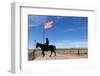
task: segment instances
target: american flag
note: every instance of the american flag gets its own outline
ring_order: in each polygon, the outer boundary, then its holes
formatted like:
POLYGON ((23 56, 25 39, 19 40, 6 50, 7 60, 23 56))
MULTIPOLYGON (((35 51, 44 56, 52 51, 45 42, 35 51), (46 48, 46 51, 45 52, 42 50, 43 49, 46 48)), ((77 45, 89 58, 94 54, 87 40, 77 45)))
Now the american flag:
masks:
POLYGON ((46 24, 45 22, 44 29, 48 29, 53 27, 53 21, 48 21, 46 24))

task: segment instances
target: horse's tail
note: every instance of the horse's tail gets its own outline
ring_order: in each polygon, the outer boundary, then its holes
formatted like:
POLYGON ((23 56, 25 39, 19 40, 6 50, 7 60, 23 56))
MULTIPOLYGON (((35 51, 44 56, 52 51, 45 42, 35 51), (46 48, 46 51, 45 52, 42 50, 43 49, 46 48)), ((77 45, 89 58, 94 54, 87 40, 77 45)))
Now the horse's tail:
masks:
POLYGON ((56 50, 56 46, 54 46, 55 51, 56 50))

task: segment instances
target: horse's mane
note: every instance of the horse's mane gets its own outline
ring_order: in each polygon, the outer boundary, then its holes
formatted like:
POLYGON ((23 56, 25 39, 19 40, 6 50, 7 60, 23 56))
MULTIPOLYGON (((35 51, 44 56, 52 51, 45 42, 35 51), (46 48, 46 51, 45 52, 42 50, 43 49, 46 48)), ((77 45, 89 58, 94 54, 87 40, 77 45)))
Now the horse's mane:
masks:
POLYGON ((39 43, 36 44, 43 45, 45 44, 39 43))
POLYGON ((43 46, 45 45, 41 43, 37 43, 38 45, 43 46))

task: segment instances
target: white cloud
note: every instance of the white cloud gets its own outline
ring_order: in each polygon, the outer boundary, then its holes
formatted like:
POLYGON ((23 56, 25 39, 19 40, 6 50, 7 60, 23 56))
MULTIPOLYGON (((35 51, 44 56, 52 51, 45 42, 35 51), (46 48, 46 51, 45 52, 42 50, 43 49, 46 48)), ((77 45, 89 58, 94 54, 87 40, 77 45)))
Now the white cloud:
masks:
POLYGON ((89 42, 83 41, 68 41, 70 42, 66 41, 65 42, 64 41, 58 42, 52 43, 52 45, 54 45, 58 48, 78 48, 87 47, 88 43, 89 42))
POLYGON ((35 24, 29 24, 29 27, 34 27, 39 26, 41 25, 35 24))
POLYGON ((86 27, 74 27, 70 28, 67 28, 61 32, 70 32, 78 30, 83 30, 88 28, 86 27))
POLYGON ((83 45, 88 43, 86 42, 71 42, 70 44, 76 45, 74 44, 78 45, 76 44, 80 45, 83 45))
POLYGON ((53 18, 58 19, 66 18, 63 16, 56 16, 53 18))

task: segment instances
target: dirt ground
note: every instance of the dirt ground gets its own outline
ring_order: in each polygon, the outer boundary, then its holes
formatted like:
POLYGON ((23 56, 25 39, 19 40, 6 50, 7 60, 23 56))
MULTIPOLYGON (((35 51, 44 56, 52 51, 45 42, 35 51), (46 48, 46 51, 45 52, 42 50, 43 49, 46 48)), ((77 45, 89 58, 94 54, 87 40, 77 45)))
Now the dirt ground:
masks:
POLYGON ((46 51, 45 54, 44 58, 41 53, 41 51, 34 51, 29 53, 28 54, 28 60, 31 60, 29 61, 34 60, 51 60, 64 59, 75 59, 84 58, 88 58, 88 54, 87 53, 83 53, 77 54, 77 52, 75 53, 76 52, 72 53, 60 52, 56 52, 56 56, 55 57, 54 52, 50 58, 51 51, 50 53, 50 51, 46 51))

